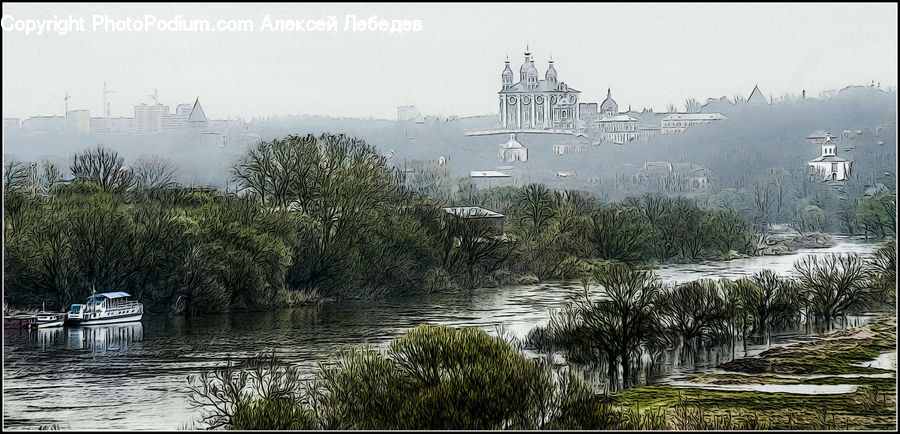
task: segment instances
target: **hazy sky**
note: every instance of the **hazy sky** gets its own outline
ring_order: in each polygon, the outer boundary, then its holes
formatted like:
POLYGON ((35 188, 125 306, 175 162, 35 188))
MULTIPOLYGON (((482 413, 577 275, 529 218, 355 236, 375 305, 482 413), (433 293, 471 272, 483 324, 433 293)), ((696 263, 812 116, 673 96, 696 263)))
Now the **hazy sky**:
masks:
POLYGON ((216 118, 295 114, 395 118, 397 105, 416 105, 424 114, 467 115, 495 113, 504 57, 508 54, 517 80, 526 42, 531 46, 542 79, 551 53, 561 81, 582 92, 582 102, 601 102, 610 87, 621 109, 650 107, 662 112, 668 102, 683 106, 684 99, 747 95, 757 83, 766 96, 805 90, 813 97, 823 90, 876 81, 884 87, 897 85, 897 4, 696 4, 647 4, 633 5, 581 4, 299 5, 188 4, 184 5, 40 5, 4 3, 3 21, 85 17, 87 31, 60 34, 27 35, 18 31, 3 31, 3 117, 63 114, 65 92, 71 94, 70 109, 83 108, 101 116, 103 81, 118 92, 110 95, 113 116, 133 116, 133 105, 152 102, 147 95, 158 89, 159 101, 172 107, 199 97, 207 116, 216 118), (93 15, 143 20, 147 13, 165 21, 179 15, 185 20, 245 19, 255 22, 254 32, 108 32, 92 30, 93 15), (422 20, 422 31, 402 33, 343 31, 346 14, 364 18, 422 20), (311 20, 337 17, 337 32, 263 32, 260 27, 267 13, 274 20, 311 20))

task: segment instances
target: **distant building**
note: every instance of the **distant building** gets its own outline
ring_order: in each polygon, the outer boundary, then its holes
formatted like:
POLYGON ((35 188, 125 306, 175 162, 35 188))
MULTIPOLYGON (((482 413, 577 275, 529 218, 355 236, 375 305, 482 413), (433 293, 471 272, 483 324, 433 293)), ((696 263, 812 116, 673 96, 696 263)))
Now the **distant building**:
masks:
POLYGON ((836 155, 837 144, 828 139, 821 147, 822 151, 821 156, 808 162, 808 164, 821 181, 844 181, 850 178, 851 166, 851 162, 848 160, 836 155))
POLYGON ((65 132, 71 134, 84 134, 90 132, 91 121, 89 110, 71 110, 66 113, 65 128, 65 132))
POLYGON ((759 89, 757 84, 757 86, 755 86, 747 100, 745 104, 752 105, 761 106, 768 105, 768 102, 759 89))
POLYGON ((513 179, 512 176, 506 173, 497 171, 470 171, 470 180, 475 186, 481 188, 496 185, 501 185, 513 183, 513 179))
POLYGON ((527 162, 528 149, 516 140, 516 133, 511 133, 508 141, 500 146, 499 159, 503 162, 514 162, 518 161, 523 162, 527 162))
POLYGON ((829 133, 822 130, 818 130, 806 137, 807 144, 821 145, 828 141, 837 139, 837 137, 829 133))
POLYGON ((196 98, 194 103, 186 119, 187 127, 193 131, 202 131, 206 129, 208 125, 208 120, 199 102, 199 98, 196 98))
POLYGON ((479 207, 475 206, 471 206, 467 207, 456 207, 442 208, 445 212, 470 221, 484 221, 494 226, 498 235, 502 234, 504 230, 505 216, 502 214, 479 207))
POLYGON ((596 120, 599 116, 599 111, 597 103, 579 103, 579 118, 582 125, 584 125, 591 121, 596 120))
POLYGON ((148 105, 143 103, 134 107, 134 120, 133 122, 135 134, 154 134, 163 132, 163 119, 169 115, 169 107, 158 103, 152 105, 148 105))
POLYGON ((66 118, 62 116, 33 116, 22 122, 22 131, 35 134, 62 134, 65 130, 66 118))
POLYGON ((142 104, 134 107, 134 134, 152 134, 185 132, 189 131, 204 132, 208 129, 208 120, 197 98, 193 104, 179 104, 174 113, 170 113, 169 106, 157 103, 153 105, 142 104))
POLYGON ((397 111, 398 109, 398 116, 397 120, 402 122, 403 121, 415 120, 418 114, 417 106, 398 106, 397 111))
POLYGON ((661 133, 665 134, 681 132, 692 126, 699 125, 706 125, 714 121, 727 120, 725 116, 719 113, 674 113, 663 118, 661 122, 661 133))
POLYGON ((584 143, 578 142, 569 142, 565 143, 553 144, 553 152, 555 155, 559 155, 580 154, 585 152, 589 149, 590 145, 584 143))
POLYGON ((544 80, 540 80, 530 52, 526 48, 524 61, 520 68, 519 81, 514 84, 512 71, 507 60, 501 76, 502 89, 498 92, 499 98, 500 124, 502 128, 509 130, 560 130, 574 132, 579 128, 579 105, 578 100, 580 92, 567 86, 564 82, 558 81, 557 73, 551 59, 544 80))
POLYGON ((91 133, 130 134, 134 132, 134 118, 119 117, 115 118, 101 117, 91 118, 91 133))

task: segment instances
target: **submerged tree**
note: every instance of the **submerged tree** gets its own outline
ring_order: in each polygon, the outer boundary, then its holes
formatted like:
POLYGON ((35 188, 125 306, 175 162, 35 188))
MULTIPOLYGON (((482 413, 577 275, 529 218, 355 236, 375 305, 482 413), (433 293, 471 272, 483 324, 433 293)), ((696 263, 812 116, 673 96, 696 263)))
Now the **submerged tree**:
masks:
POLYGON ((646 342, 657 328, 654 313, 660 290, 660 284, 652 272, 638 269, 619 262, 612 262, 599 267, 595 277, 598 283, 603 287, 604 295, 600 300, 585 302, 581 308, 586 334, 595 341, 598 349, 606 354, 610 379, 616 379, 619 363, 622 368, 622 379, 625 386, 630 385, 631 375, 632 353, 638 352, 640 345, 646 342))
POLYGON ((810 309, 818 322, 822 322, 828 331, 834 327, 834 321, 845 314, 851 309, 863 306, 870 300, 870 294, 866 284, 864 263, 857 253, 843 254, 832 254, 824 256, 809 255, 795 262, 794 267, 799 277, 800 287, 803 296, 809 300, 810 309))

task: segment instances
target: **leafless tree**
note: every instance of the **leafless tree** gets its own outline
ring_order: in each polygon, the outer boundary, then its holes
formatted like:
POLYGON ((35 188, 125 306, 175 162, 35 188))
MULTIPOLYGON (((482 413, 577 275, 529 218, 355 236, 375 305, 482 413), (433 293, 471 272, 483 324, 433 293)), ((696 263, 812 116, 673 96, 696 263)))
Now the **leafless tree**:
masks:
POLYGON ((699 113, 701 109, 701 105, 699 101, 695 98, 691 97, 691 98, 685 100, 685 111, 688 113, 699 113))
POLYGON ((175 177, 175 166, 169 161, 154 155, 155 156, 139 159, 135 164, 134 172, 136 185, 140 187, 155 191, 166 189, 176 186, 175 177))
POLYGON ((90 181, 96 183, 103 192, 121 193, 130 189, 134 184, 134 172, 124 164, 124 158, 114 151, 99 146, 74 155, 70 170, 76 180, 90 181))
POLYGON ((4 188, 18 188, 24 186, 29 174, 29 167, 24 163, 14 158, 9 158, 4 165, 4 188))

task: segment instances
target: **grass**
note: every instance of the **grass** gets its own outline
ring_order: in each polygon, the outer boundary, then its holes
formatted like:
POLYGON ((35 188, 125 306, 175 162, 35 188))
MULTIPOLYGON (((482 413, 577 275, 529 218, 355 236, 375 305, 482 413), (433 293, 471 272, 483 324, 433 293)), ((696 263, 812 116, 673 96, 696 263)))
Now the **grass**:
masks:
POLYGON ((896 316, 890 316, 860 327, 831 334, 817 340, 767 351, 757 359, 740 359, 721 366, 736 373, 698 375, 691 378, 693 382, 715 384, 803 384, 816 385, 849 384, 858 386, 853 393, 818 395, 745 391, 728 391, 666 386, 650 386, 625 390, 611 398, 619 408, 655 415, 670 429, 762 430, 767 429, 837 429, 844 430, 867 429, 894 429, 896 425, 896 371, 852 365, 874 359, 883 352, 896 349, 896 316), (894 374, 889 378, 841 377, 835 374, 861 374, 886 372, 894 374), (828 376, 813 378, 785 378, 777 374, 824 374, 828 376))
POLYGON ((872 322, 863 326, 830 334, 821 339, 763 352, 758 358, 739 359, 720 365, 726 370, 751 374, 867 374, 893 372, 889 370, 854 365, 877 358, 882 352, 896 349, 896 316, 892 315, 872 322))

